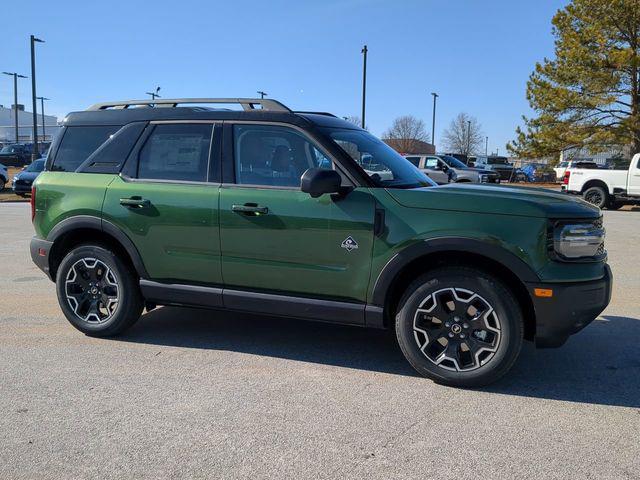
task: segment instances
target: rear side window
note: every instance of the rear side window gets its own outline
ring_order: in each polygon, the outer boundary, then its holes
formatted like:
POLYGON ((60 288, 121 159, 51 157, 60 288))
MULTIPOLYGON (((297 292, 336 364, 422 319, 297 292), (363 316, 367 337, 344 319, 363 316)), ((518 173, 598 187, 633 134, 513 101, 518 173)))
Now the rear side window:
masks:
POLYGON ((63 137, 55 157, 51 170, 56 171, 74 172, 84 161, 114 133, 121 127, 118 126, 71 126, 66 129, 63 137))
POLYGON ((420 157, 405 157, 408 161, 412 163, 414 166, 419 167, 420 161, 420 157))
POLYGON ((207 181, 207 176, 213 124, 162 124, 156 126, 140 152, 138 167, 138 178, 177 181, 188 181, 203 182, 207 181))

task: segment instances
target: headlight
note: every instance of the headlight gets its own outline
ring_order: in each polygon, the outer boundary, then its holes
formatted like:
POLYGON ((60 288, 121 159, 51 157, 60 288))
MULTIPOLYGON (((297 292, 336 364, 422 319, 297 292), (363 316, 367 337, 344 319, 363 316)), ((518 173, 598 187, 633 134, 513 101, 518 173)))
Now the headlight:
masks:
POLYGON ((605 234, 605 230, 602 225, 602 219, 589 222, 558 222, 554 225, 553 236, 553 248, 555 253, 563 260, 596 260, 600 259, 606 255, 606 251, 604 247, 605 234))

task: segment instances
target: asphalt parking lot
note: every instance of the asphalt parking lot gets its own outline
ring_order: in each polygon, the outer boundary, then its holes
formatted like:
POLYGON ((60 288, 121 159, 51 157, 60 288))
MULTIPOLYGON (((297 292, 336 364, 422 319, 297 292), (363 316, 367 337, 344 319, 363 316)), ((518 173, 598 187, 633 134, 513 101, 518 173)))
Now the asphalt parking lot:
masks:
POLYGON ((442 387, 416 376, 384 332, 282 319, 165 307, 146 314, 124 337, 108 340, 88 338, 71 327, 59 312, 53 286, 29 260, 28 245, 32 232, 27 204, 1 204, 0 213, 0 478, 291 478, 558 478, 640 478, 640 211, 605 212, 609 254, 615 280, 612 303, 598 320, 558 350, 535 350, 527 344, 512 372, 498 384, 478 392, 442 387))

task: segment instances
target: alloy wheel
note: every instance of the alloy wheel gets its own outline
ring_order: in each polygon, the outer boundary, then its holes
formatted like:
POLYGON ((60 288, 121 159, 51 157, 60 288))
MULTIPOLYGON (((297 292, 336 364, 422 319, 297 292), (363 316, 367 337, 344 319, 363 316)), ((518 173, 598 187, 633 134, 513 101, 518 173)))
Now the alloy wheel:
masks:
POLYGON ((83 258, 74 263, 67 274, 65 284, 65 296, 70 307, 78 318, 85 322, 95 324, 101 324, 111 319, 117 308, 119 300, 119 286, 117 278, 113 271, 103 262, 94 258, 83 258))
POLYGON ((499 318, 492 305, 485 299, 473 291, 460 288, 445 288, 428 295, 422 302, 414 314, 413 329, 414 337, 422 354, 431 362, 444 369, 458 372, 475 370, 490 361, 496 353, 501 340, 501 327, 499 318))

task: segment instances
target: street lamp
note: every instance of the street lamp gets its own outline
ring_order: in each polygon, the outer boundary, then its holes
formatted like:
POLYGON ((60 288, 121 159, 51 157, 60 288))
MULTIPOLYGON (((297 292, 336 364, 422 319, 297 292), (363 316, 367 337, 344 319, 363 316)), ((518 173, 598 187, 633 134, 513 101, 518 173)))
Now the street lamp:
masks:
POLYGON ((31 157, 32 161, 39 158, 38 138, 37 127, 37 104, 36 83, 35 60, 35 43, 44 43, 44 41, 30 34, 31 63, 32 94, 33 120, 33 131, 34 143, 31 157))
POLYGON ((432 133, 431 140, 434 147, 435 149, 435 129, 436 109, 436 99, 440 96, 436 93, 432 92, 431 94, 433 97, 433 107, 432 128, 432 133))
POLYGON ((265 99, 263 98, 268 95, 266 92, 262 91, 257 91, 257 94, 259 94, 261 99, 265 99))
POLYGON ((487 156, 488 152, 488 136, 486 136, 485 151, 485 156, 487 156))
POLYGON ((14 103, 15 135, 15 142, 19 144, 19 121, 18 104, 17 81, 18 78, 29 78, 25 76, 18 74, 14 72, 2 72, 3 74, 13 76, 14 86, 14 103))
POLYGON ((365 115, 366 93, 366 78, 367 56, 368 50, 367 45, 364 45, 361 51, 363 55, 363 76, 362 99, 362 126, 363 130, 365 127, 365 115))
POLYGON ((160 96, 158 92, 160 91, 161 87, 158 86, 155 90, 155 92, 146 92, 146 94, 151 96, 153 101, 154 100, 157 98, 160 98, 160 96))
POLYGON ((42 131, 43 141, 46 140, 45 120, 44 105, 44 101, 47 100, 47 101, 52 99, 49 98, 40 96, 41 97, 36 97, 41 100, 41 106, 42 126, 42 131))
POLYGON ((469 161, 468 156, 469 158, 470 150, 470 138, 471 122, 469 119, 467 122, 467 145, 466 154, 467 158, 466 162, 468 166, 469 161))

